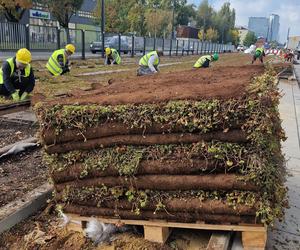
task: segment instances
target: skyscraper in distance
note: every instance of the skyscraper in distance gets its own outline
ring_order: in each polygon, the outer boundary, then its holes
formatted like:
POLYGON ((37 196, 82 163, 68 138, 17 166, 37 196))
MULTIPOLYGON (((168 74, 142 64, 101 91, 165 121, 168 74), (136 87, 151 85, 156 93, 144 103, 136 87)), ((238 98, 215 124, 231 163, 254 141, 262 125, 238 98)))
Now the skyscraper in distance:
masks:
POLYGON ((249 17, 248 28, 250 31, 254 32, 257 37, 261 37, 266 38, 268 37, 269 21, 269 19, 265 17, 249 17))
POLYGON ((279 15, 275 14, 271 14, 269 20, 269 26, 268 37, 268 41, 278 41, 279 37, 279 33, 280 23, 279 21, 280 19, 279 15))

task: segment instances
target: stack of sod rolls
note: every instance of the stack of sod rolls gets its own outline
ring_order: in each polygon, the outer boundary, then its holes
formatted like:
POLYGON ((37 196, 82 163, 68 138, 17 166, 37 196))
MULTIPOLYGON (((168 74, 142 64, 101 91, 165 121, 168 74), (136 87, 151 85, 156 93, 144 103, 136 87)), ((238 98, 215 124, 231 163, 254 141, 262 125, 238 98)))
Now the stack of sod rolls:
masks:
POLYGON ((116 81, 111 85, 96 90, 86 95, 37 103, 35 109, 41 126, 40 133, 45 150, 44 160, 48 164, 55 187, 55 199, 64 212, 88 216, 142 220, 159 219, 170 221, 191 223, 201 221, 208 223, 233 223, 272 224, 275 219, 283 217, 283 208, 286 204, 286 190, 284 186, 285 169, 280 143, 284 138, 278 111, 279 97, 275 72, 270 68, 266 69, 261 66, 243 66, 237 67, 208 69, 202 74, 197 71, 186 71, 176 75, 176 79, 172 81, 174 73, 116 81))

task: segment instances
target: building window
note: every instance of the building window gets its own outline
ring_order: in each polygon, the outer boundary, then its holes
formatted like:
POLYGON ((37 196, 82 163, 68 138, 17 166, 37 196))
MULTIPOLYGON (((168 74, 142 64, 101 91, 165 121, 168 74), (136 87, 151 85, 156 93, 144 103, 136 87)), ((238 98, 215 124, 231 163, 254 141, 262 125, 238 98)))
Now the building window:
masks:
POLYGON ((95 18, 92 12, 84 11, 79 10, 76 14, 77 16, 91 19, 95 19, 95 18))

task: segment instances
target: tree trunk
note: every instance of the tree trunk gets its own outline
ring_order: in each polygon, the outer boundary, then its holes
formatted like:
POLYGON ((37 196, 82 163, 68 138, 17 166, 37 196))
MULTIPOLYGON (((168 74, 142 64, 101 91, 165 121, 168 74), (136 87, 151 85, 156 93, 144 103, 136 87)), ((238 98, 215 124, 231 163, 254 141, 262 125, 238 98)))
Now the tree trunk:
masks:
POLYGON ((67 40, 67 43, 70 44, 71 42, 70 31, 68 27, 65 27, 66 36, 67 40))

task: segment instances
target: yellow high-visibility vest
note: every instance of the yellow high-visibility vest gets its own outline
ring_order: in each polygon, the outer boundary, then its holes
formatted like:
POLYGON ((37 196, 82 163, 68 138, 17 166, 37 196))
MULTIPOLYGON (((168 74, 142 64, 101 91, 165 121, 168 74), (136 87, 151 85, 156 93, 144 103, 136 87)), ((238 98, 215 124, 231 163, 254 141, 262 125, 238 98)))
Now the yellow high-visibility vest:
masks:
POLYGON ((145 55, 140 59, 139 64, 140 65, 144 66, 148 66, 148 62, 150 58, 152 55, 156 55, 157 57, 155 61, 154 62, 154 66, 158 65, 159 63, 159 59, 156 51, 151 51, 153 52, 150 52, 145 55))
POLYGON ((121 58, 119 54, 116 49, 111 48, 111 51, 113 59, 118 65, 121 63, 121 58))
MULTIPOLYGON (((11 70, 10 76, 12 76, 12 75, 14 71, 14 63, 13 58, 8 58, 6 61, 9 63, 11 70)), ((28 77, 30 74, 31 69, 31 65, 30 64, 26 64, 28 65, 25 68, 25 73, 24 77, 28 77)), ((0 84, 4 84, 3 77, 3 71, 1 66, 0 71, 0 84)))
POLYGON ((65 66, 66 62, 65 49, 58 49, 60 50, 55 50, 49 59, 46 65, 46 67, 49 71, 50 72, 55 76, 61 75, 63 71, 62 67, 61 66, 57 60, 57 57, 60 55, 64 56, 63 57, 63 62, 65 66))
POLYGON ((199 68, 203 66, 203 65, 207 59, 210 61, 211 61, 211 57, 210 55, 206 55, 201 57, 196 61, 196 62, 193 67, 195 68, 199 68))

